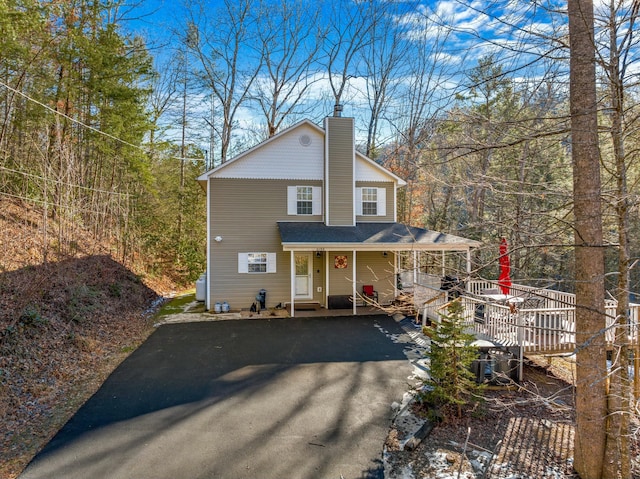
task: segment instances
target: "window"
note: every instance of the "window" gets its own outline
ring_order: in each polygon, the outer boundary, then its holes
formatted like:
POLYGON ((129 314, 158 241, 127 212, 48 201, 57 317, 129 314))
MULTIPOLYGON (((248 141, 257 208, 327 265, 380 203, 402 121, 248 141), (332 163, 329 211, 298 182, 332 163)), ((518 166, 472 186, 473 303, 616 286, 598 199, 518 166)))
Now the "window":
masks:
POLYGON ((287 197, 287 215, 322 215, 322 188, 314 186, 288 186, 287 197))
POLYGON ((378 214, 377 209, 377 200, 378 202, 377 188, 362 188, 362 215, 372 215, 374 216, 378 214))
POLYGON ((356 215, 361 216, 386 216, 386 195, 387 191, 385 188, 367 187, 358 187, 356 190, 356 215))
POLYGON ((266 273, 267 269, 267 253, 248 253, 248 273, 266 273))
POLYGON ((252 253, 238 253, 238 273, 276 273, 276 253, 250 252, 252 253))
POLYGON ((312 187, 308 186, 298 186, 297 189, 297 215, 313 215, 313 202, 312 187))

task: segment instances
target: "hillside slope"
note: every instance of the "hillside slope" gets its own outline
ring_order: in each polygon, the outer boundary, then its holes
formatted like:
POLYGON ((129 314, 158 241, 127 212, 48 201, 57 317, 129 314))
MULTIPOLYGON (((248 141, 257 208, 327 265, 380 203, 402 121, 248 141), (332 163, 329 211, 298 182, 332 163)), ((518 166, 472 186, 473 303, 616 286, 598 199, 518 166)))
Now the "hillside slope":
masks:
POLYGON ((0 436, 0 478, 16 477, 32 457, 83 402, 90 397, 113 369, 152 332, 151 307, 161 301, 162 296, 137 275, 107 255, 108 247, 83 234, 74 242, 72 254, 61 255, 56 252, 55 235, 44 236, 42 232, 42 214, 35 209, 12 201, 0 200, 0 423, 3 427, 0 436), (43 240, 50 242, 45 249, 43 240))

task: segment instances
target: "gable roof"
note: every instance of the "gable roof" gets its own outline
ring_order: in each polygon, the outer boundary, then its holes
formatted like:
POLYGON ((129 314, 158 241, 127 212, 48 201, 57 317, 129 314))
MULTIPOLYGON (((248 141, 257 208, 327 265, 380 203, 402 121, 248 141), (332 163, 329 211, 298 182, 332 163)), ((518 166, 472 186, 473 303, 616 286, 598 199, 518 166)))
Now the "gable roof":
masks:
MULTIPOLYGON (((324 142, 325 130, 308 120, 301 121, 196 178, 201 183, 213 178, 293 179, 310 180, 322 180, 324 176, 324 161, 325 147, 324 142)), ((356 152, 355 181, 394 181, 400 186, 407 184, 402 179, 366 156, 356 152)))
POLYGON ((397 223, 358 223, 354 226, 328 226, 320 222, 277 222, 284 251, 304 249, 313 250, 331 249, 382 250, 404 250, 411 249, 423 251, 459 251, 480 246, 480 242, 453 235, 397 223))

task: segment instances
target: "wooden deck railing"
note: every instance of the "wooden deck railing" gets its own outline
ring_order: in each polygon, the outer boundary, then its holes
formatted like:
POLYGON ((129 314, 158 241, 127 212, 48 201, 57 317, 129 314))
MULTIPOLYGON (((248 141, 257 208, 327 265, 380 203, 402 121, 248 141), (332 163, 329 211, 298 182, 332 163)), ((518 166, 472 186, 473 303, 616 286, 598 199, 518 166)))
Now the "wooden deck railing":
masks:
MULTIPOLYGON (((558 291, 513 284, 508 294, 524 299, 514 311, 507 305, 490 301, 482 296, 483 291, 497 288, 497 282, 481 280, 474 280, 467 283, 462 294, 462 300, 465 307, 465 322, 477 335, 506 346, 521 346, 524 352, 551 353, 569 353, 575 349, 575 295, 558 291), (533 298, 537 301, 528 301, 533 298)), ((415 308, 426 318, 438 320, 440 311, 449 299, 447 292, 440 289, 440 277, 419 273, 400 277, 413 292, 415 308), (417 282, 412 283, 413 276, 417 282)), ((631 303, 629 310, 628 334, 632 344, 637 344, 640 322, 640 304, 631 303)), ((613 343, 615 332, 616 304, 615 300, 607 300, 605 305, 607 318, 606 339, 609 344, 613 343)))

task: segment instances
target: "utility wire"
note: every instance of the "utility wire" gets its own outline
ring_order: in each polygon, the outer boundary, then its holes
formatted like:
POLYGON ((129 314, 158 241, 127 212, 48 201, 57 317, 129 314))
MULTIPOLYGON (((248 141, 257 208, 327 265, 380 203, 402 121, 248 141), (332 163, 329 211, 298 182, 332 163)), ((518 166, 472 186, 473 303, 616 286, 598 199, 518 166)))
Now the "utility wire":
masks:
MULTIPOLYGON (((40 106, 53 113, 94 132, 141 151, 150 155, 151 151, 140 146, 131 143, 99 129, 86 124, 59 111, 37 100, 14 88, 0 80, 0 85, 7 89, 40 106)), ((189 158, 173 156, 169 156, 169 158, 176 159, 182 161, 207 161, 203 158, 189 158)))

